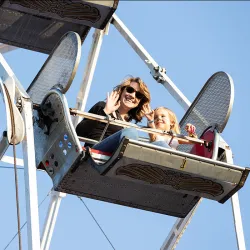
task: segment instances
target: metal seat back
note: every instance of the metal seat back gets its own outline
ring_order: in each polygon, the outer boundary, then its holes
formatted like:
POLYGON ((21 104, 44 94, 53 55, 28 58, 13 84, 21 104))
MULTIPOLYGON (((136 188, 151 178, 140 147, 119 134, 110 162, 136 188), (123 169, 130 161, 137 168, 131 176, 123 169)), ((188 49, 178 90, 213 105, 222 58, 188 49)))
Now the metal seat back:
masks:
MULTIPOLYGON (((207 127, 211 126, 216 125, 218 132, 221 133, 224 129, 230 116, 233 104, 234 96, 234 87, 232 78, 228 74, 224 72, 217 72, 210 77, 195 99, 190 107, 183 117, 180 122, 180 126, 183 131, 185 126, 188 122, 196 126, 196 132, 199 138, 203 132, 207 127)), ((186 152, 190 152, 192 145, 179 145, 178 150, 186 152)))
POLYGON ((78 34, 74 32, 69 32, 64 35, 46 61, 28 88, 27 91, 31 98, 34 103, 40 104, 45 96, 48 92, 53 86, 60 88, 61 92, 64 93, 69 89, 76 73, 80 59, 81 53, 81 43, 80 38, 78 34))

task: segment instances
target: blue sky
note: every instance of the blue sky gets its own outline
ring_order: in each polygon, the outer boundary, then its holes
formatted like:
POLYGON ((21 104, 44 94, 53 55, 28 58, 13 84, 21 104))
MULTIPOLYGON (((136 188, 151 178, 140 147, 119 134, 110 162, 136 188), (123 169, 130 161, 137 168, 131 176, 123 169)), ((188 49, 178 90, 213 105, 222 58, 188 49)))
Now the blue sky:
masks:
MULTIPOLYGON (((250 121, 249 115, 250 100, 249 95, 250 47, 250 32, 249 28, 250 18, 250 2, 239 2, 235 1, 223 2, 206 2, 200 1, 188 2, 140 1, 136 2, 128 1, 121 1, 116 13, 159 65, 166 68, 167 74, 188 99, 192 102, 210 76, 217 71, 225 71, 232 76, 235 86, 235 100, 231 116, 223 133, 223 137, 232 148, 235 164, 249 167, 250 160, 247 133, 247 128, 250 121)), ((117 250, 150 250, 159 249, 167 236, 175 221, 173 217, 83 198, 117 250)), ((123 39, 119 33, 111 26, 109 35, 105 37, 98 62, 87 104, 87 110, 97 101, 105 99, 106 93, 128 75, 140 76, 148 85, 152 95, 152 108, 164 105, 175 111, 179 120, 184 116, 184 111, 163 86, 155 82, 149 73, 149 70, 123 39)), ((223 204, 204 199, 176 248, 182 250, 186 249, 199 250, 222 249, 233 250, 237 248, 230 200, 223 204)), ((70 194, 62 201, 50 249, 83 249, 94 250, 98 249, 107 250, 112 249, 79 199, 70 194)), ((1 199, 0 228, 0 249, 4 248, 17 230, 14 181, 14 175, 12 170, 0 169, 0 195, 1 199)), ((23 86, 27 88, 39 70, 46 59, 47 55, 19 49, 8 53, 4 56, 23 86)), ((74 82, 66 95, 70 107, 74 107, 76 100, 91 42, 92 30, 82 47, 82 58, 74 82)), ((248 179, 246 184, 239 194, 247 250, 250 246, 250 212, 249 193, 250 183, 248 179)), ((44 173, 37 172, 39 203, 44 199, 52 186, 50 178, 44 173)), ((26 219, 23 170, 19 170, 20 205, 21 209, 21 225, 26 219)), ((48 197, 39 209, 40 215, 40 227, 42 232, 43 225, 49 202, 48 197)), ((23 249, 27 249, 26 227, 22 231, 23 249)), ((18 249, 18 242, 17 237, 7 249, 18 249)), ((21 147, 18 146, 18 156, 22 158, 21 147)), ((10 148, 7 155, 11 155, 10 148)))

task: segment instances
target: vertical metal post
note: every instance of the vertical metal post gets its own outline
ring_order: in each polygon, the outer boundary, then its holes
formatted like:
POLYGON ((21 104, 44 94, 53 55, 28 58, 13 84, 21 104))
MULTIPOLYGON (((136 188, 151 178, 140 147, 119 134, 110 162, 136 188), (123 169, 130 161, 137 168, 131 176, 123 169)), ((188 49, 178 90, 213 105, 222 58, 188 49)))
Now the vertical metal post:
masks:
MULTIPOLYGON (((244 236, 243 225, 241 216, 240 205, 238 194, 239 193, 236 193, 232 196, 231 201, 232 209, 234 220, 234 224, 236 236, 237 244, 239 250, 246 250, 246 248, 244 236)), ((226 162, 232 164, 233 164, 233 158, 232 151, 229 149, 225 151, 226 155, 226 162)))
POLYGON ((55 225, 59 209, 61 201, 62 198, 66 196, 66 194, 64 193, 53 191, 52 191, 50 195, 51 195, 51 198, 49 207, 46 218, 42 236, 41 243, 41 250, 48 250, 50 245, 51 240, 55 225))
MULTIPOLYGON (((76 109, 83 111, 84 111, 86 104, 89 92, 93 77, 97 62, 97 61, 102 43, 105 32, 101 30, 96 29, 93 35, 93 39, 91 48, 89 54, 88 59, 84 73, 83 80, 81 84, 80 89, 77 96, 76 105, 76 109)), ((76 127, 79 122, 81 118, 77 115, 74 120, 74 126, 76 127)))
POLYGON ((40 249, 40 242, 39 219, 38 207, 37 182, 36 173, 35 154, 34 139, 33 126, 32 113, 33 115, 32 108, 32 104, 29 99, 23 99, 23 107, 22 116, 24 121, 25 127, 25 137, 22 143, 23 152, 24 170, 25 184, 26 206, 27 227, 28 243, 28 250, 36 250, 40 249))
POLYGON ((244 234, 242 221, 240 208, 240 204, 239 200, 238 193, 237 193, 233 195, 231 199, 232 211, 233 209, 234 223, 235 229, 237 241, 237 245, 239 250, 246 250, 245 242, 244 238, 244 234))

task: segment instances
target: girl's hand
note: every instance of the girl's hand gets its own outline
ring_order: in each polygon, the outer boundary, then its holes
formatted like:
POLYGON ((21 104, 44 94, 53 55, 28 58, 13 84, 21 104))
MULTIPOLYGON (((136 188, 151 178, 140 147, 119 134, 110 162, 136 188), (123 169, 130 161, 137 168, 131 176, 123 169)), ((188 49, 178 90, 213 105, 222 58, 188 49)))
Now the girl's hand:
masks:
POLYGON ((193 125, 189 123, 187 125, 186 123, 185 129, 188 133, 190 137, 197 137, 196 132, 195 134, 196 127, 193 125))
POLYGON ((106 104, 104 110, 104 111, 107 115, 112 113, 117 110, 120 106, 120 101, 118 101, 119 97, 119 95, 117 91, 113 91, 109 94, 108 92, 107 95, 107 99, 106 104))
POLYGON ((145 117, 146 117, 149 122, 152 121, 154 121, 154 110, 152 110, 149 104, 147 104, 143 106, 142 111, 145 117))

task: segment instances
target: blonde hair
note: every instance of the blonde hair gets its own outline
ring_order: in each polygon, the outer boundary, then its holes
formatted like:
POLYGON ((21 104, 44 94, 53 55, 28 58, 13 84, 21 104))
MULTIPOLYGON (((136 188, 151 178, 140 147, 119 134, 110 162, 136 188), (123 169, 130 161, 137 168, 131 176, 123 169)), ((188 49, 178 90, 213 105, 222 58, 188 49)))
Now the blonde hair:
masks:
MULTIPOLYGON (((169 116, 170 122, 171 123, 170 128, 174 133, 179 134, 180 134, 180 129, 178 121, 176 116, 174 112, 171 110, 165 107, 159 107, 155 109, 154 108, 154 112, 160 109, 163 109, 167 111, 169 116)), ((156 140, 156 135, 154 134, 149 134, 150 140, 150 142, 152 142, 156 140)))
POLYGON ((136 123, 141 121, 144 115, 142 111, 143 107, 148 104, 149 104, 151 99, 149 90, 148 89, 148 88, 141 78, 137 77, 130 77, 126 79, 120 84, 115 87, 114 90, 118 92, 120 96, 119 99, 120 99, 122 92, 126 86, 128 86, 132 83, 130 82, 134 82, 138 83, 140 91, 144 96, 143 97, 140 101, 137 107, 136 107, 132 109, 128 112, 128 116, 126 117, 126 121, 128 121, 128 122, 134 119, 136 122, 136 123))

